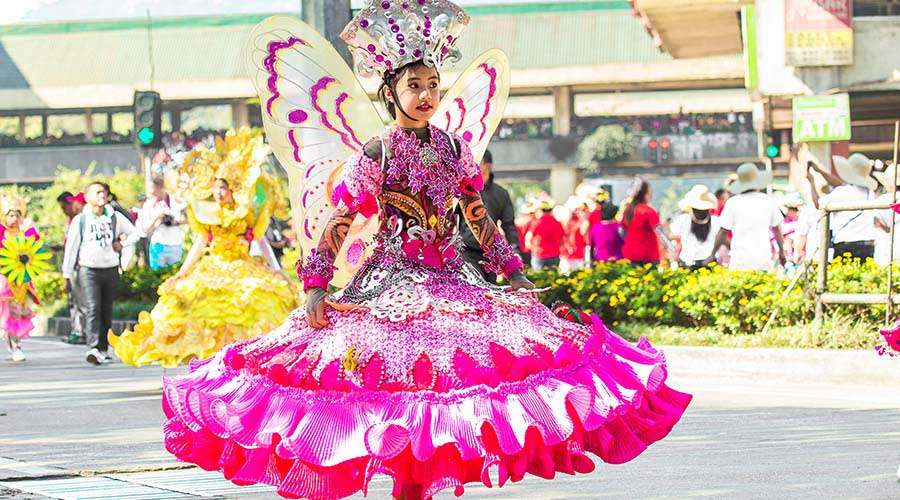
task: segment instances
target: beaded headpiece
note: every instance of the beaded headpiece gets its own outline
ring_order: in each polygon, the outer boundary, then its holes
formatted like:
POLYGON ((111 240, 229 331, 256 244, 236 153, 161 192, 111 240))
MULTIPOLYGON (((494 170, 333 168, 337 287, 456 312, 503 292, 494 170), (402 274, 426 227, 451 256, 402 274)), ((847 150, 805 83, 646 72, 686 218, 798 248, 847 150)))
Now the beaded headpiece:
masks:
POLYGON ((454 48, 459 36, 471 19, 461 8, 447 0, 369 0, 342 32, 341 37, 350 47, 357 59, 357 68, 361 74, 370 75, 374 72, 381 76, 410 63, 421 60, 428 66, 438 69, 448 60, 456 62, 460 59, 460 52, 454 48))

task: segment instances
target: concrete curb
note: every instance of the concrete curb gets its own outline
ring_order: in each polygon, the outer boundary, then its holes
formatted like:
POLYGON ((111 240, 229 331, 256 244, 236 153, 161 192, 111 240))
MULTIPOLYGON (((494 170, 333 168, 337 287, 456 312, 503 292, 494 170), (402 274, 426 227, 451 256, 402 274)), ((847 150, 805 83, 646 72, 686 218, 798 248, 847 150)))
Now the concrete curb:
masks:
POLYGON ((718 374, 723 378, 734 377, 816 383, 821 382, 884 385, 894 385, 900 388, 900 358, 880 356, 873 350, 785 349, 660 346, 661 350, 665 353, 671 372, 682 375, 699 374, 707 375, 718 374))

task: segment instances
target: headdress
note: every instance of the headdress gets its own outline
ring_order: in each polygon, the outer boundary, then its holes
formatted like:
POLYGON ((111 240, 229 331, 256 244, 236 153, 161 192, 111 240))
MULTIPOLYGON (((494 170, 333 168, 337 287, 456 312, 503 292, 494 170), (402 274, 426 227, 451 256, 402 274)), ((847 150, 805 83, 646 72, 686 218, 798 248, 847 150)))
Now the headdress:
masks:
POLYGON ((383 75, 412 62, 423 60, 426 65, 438 69, 446 60, 459 61, 460 53, 454 47, 460 34, 471 19, 461 8, 447 0, 369 0, 356 16, 345 28, 341 36, 355 55, 359 72, 368 76, 374 72, 383 75))
POLYGON ((22 195, 17 192, 4 192, 0 194, 0 214, 5 215, 11 211, 15 210, 19 212, 21 216, 25 217, 29 199, 23 195, 22 195))
POLYGON ((249 206, 255 194, 257 181, 262 173, 261 166, 268 154, 268 148, 264 143, 262 134, 252 131, 248 128, 242 128, 237 131, 229 131, 224 138, 216 137, 213 150, 201 145, 188 153, 179 169, 179 187, 185 198, 193 200, 205 200, 212 197, 212 189, 216 179, 222 179, 227 182, 237 205, 249 206))

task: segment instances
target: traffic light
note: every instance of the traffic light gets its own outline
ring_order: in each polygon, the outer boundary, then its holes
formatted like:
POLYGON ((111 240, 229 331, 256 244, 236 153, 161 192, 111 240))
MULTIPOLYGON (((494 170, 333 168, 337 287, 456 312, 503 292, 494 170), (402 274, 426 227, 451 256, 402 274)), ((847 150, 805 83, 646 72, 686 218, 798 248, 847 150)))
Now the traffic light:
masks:
POLYGON ((781 152, 781 131, 774 130, 767 133, 767 144, 765 148, 765 154, 767 158, 774 159, 780 156, 781 152))
POLYGON ((651 162, 656 163, 658 160, 658 152, 659 142, 656 138, 651 138, 647 144, 648 148, 646 154, 646 159, 651 162))
POLYGON ((661 163, 668 162, 670 158, 671 148, 671 141, 667 136, 659 140, 659 160, 661 163))
POLYGON ((134 132, 134 141, 137 146, 147 148, 160 148, 162 136, 161 129, 161 99, 159 93, 152 91, 135 91, 133 104, 134 132))

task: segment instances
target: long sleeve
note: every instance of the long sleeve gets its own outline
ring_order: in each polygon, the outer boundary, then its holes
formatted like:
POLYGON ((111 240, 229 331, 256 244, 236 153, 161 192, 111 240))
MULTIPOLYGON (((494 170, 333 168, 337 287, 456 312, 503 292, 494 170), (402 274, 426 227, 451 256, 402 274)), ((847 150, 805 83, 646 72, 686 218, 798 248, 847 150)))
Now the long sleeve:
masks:
POLYGON ((505 190, 501 190, 502 198, 502 210, 500 218, 501 227, 508 243, 515 249, 519 247, 519 241, 518 232, 514 223, 515 215, 513 205, 510 197, 507 191, 505 190))
POLYGON ((114 212, 113 216, 117 217, 117 226, 116 230, 118 235, 124 235, 127 237, 121 242, 125 246, 136 244, 142 236, 141 232, 137 230, 137 229, 132 222, 119 212, 114 212))
POLYGON ((74 279, 78 256, 78 249, 81 244, 80 226, 83 215, 77 214, 72 220, 68 228, 65 244, 62 268, 62 272, 65 279, 74 279))
POLYGON ((348 161, 346 177, 335 189, 333 201, 339 206, 328 222, 317 245, 305 259, 297 262, 297 272, 304 284, 304 291, 314 288, 326 288, 335 274, 334 263, 356 214, 359 213, 367 217, 374 215, 378 209, 377 199, 381 191, 382 179, 380 163, 361 153, 352 156, 348 161))
MULTIPOLYGON (((460 207, 467 223, 483 250, 485 259, 484 270, 488 272, 502 274, 507 278, 524 267, 520 257, 499 231, 497 226, 491 219, 479 193, 483 185, 483 179, 479 170, 474 163, 470 149, 465 141, 459 141, 460 147, 460 158, 464 165, 464 177, 460 183, 459 192, 460 207)), ((515 226, 511 224, 510 229, 515 233, 515 226)))

